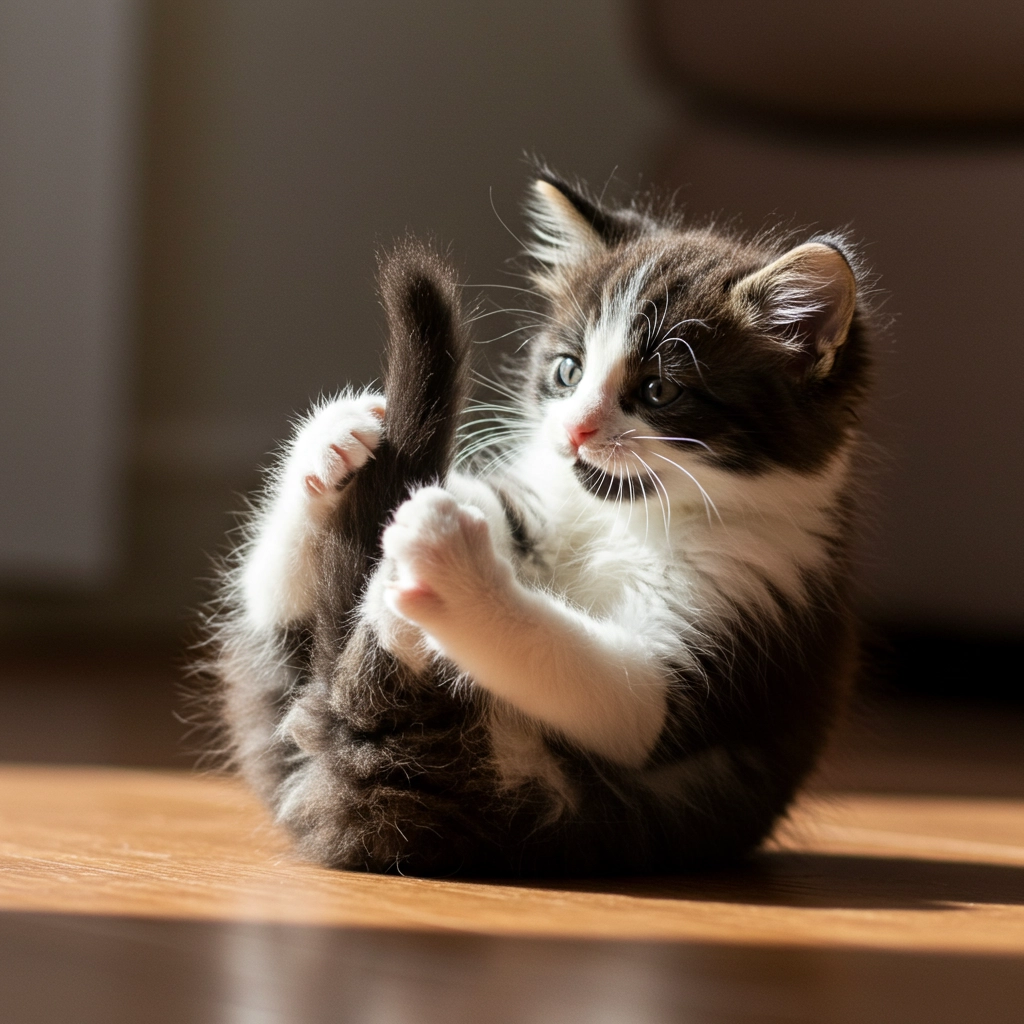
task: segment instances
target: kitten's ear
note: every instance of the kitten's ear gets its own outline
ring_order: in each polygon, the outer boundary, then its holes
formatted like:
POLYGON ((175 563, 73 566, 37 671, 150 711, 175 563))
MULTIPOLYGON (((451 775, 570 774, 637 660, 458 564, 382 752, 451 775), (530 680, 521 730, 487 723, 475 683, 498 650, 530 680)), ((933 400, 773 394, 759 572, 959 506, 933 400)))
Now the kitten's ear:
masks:
POLYGON ((528 247, 528 253, 543 264, 554 267, 575 262, 614 243, 623 237, 623 230, 612 215, 578 189, 572 187, 549 172, 543 171, 534 180, 527 198, 526 211, 533 230, 534 240, 528 247))
POLYGON ((833 245, 818 241, 812 241, 796 247, 764 268, 735 283, 731 293, 753 328, 770 335, 797 358, 796 366, 809 376, 823 378, 830 372, 837 352, 846 340, 856 308, 857 290, 856 278, 846 257, 833 245))

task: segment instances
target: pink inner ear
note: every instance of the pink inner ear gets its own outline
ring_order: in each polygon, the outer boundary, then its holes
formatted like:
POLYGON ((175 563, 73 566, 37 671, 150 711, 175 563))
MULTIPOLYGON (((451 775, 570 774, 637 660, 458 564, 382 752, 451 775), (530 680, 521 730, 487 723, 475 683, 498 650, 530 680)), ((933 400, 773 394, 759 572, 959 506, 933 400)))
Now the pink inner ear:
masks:
POLYGON ((778 339, 795 357, 795 364, 801 372, 817 367, 819 373, 828 373, 836 350, 845 341, 856 305, 856 280, 844 256, 829 245, 814 242, 799 246, 745 280, 737 289, 737 295, 747 295, 760 310, 755 315, 761 326, 778 339))

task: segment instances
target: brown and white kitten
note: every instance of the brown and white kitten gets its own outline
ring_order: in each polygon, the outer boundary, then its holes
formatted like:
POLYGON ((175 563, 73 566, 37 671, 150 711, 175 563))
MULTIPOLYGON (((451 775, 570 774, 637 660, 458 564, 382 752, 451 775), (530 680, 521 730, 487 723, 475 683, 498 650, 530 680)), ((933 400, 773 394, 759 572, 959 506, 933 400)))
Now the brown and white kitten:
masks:
POLYGON ((384 393, 347 393, 314 409, 294 434, 226 585, 228 611, 216 635, 223 714, 237 763, 308 857, 337 867, 410 873, 598 874, 678 870, 739 857, 765 838, 813 764, 852 676, 855 640, 850 611, 848 549, 858 493, 852 470, 868 366, 866 327, 855 265, 843 241, 827 235, 790 247, 685 225, 636 207, 610 209, 543 171, 533 184, 529 206, 536 239, 530 251, 541 321, 509 386, 516 402, 483 412, 499 424, 468 447, 490 446, 492 458, 463 473, 452 470, 457 423, 467 389, 466 345, 455 277, 439 256, 410 241, 384 262, 380 280, 390 331, 384 393))

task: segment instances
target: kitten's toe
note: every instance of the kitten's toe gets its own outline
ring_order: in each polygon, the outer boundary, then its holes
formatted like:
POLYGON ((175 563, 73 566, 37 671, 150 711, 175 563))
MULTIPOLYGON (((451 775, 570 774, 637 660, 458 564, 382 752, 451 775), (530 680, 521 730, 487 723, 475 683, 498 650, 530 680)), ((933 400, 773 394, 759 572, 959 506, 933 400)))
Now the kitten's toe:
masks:
POLYGON ((302 427, 297 437, 289 462, 297 471, 307 494, 313 498, 324 498, 341 489, 345 482, 371 458, 379 442, 385 408, 384 396, 365 394, 355 398, 348 397, 337 399, 317 411, 302 427))
POLYGON ((385 594, 385 599, 390 609, 397 615, 404 619, 416 622, 438 614, 444 610, 444 601, 433 588, 423 582, 416 582, 409 584, 394 584, 388 587, 385 594))
POLYGON ((382 547, 391 571, 384 597, 392 613, 428 628, 449 610, 454 612, 485 598, 489 584, 496 582, 499 576, 486 518, 478 508, 462 505, 449 493, 439 487, 427 487, 417 492, 399 508, 382 537, 382 547))
POLYGON ((467 556, 467 547, 481 527, 486 531, 486 523, 478 510, 461 506, 449 493, 438 487, 427 487, 418 491, 397 510, 393 520, 382 536, 383 553, 395 566, 395 585, 411 591, 434 589, 437 578, 456 571, 467 556))

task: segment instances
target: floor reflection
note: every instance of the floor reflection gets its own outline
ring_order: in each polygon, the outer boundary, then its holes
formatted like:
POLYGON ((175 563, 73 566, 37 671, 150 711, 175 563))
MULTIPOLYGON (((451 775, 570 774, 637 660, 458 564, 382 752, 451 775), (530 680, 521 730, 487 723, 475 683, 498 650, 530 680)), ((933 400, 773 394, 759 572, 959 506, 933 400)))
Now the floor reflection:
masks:
POLYGON ((947 955, 847 949, 500 938, 447 934, 9 913, 0 915, 0 1005, 9 1024, 50 1021, 98 1024, 187 1022, 191 1024, 315 1024, 328 1021, 373 1024, 655 1024, 788 1021, 860 1024, 899 1020, 903 1024, 1019 1024, 1024 1003, 1024 960, 1016 957, 947 955))

